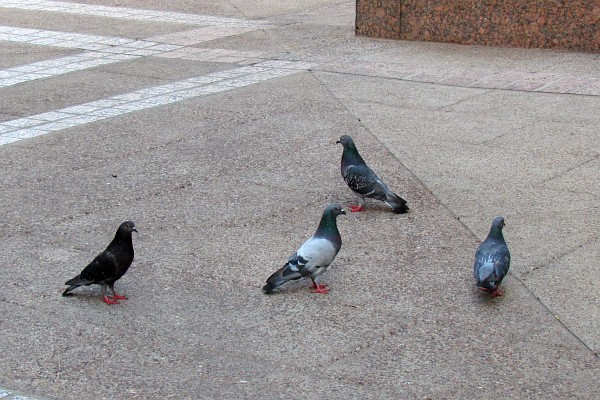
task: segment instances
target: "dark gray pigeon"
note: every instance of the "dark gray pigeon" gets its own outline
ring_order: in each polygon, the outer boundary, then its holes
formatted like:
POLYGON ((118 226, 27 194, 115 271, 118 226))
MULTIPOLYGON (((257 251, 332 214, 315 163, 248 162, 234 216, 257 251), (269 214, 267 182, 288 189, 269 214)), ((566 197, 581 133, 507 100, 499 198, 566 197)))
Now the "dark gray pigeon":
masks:
POLYGON ((386 185, 367 165, 359 153, 352 138, 348 135, 343 135, 336 143, 343 144, 343 152, 341 162, 341 174, 348 187, 359 196, 360 201, 359 205, 350 207, 351 212, 364 211, 364 201, 366 197, 382 201, 392 208, 395 213, 405 213, 409 211, 406 201, 391 191, 386 185))
POLYGON ((134 258, 134 251, 132 243, 132 232, 137 232, 132 221, 125 221, 119 227, 114 238, 107 248, 93 259, 82 271, 82 273, 64 283, 69 286, 63 293, 63 296, 71 295, 71 291, 80 286, 88 286, 92 284, 98 284, 102 286, 102 291, 103 301, 108 304, 118 304, 120 299, 127 299, 126 296, 118 295, 114 289, 114 283, 124 275, 132 263, 134 258), (107 286, 111 291, 114 296, 106 296, 106 290, 107 286))
POLYGON ((314 293, 328 294, 327 284, 317 284, 314 279, 323 273, 336 256, 340 249, 342 242, 340 234, 337 227, 336 220, 337 216, 346 213, 339 204, 332 203, 327 206, 323 213, 318 227, 314 235, 304 242, 294 255, 292 255, 284 266, 269 277, 266 285, 262 288, 266 294, 270 294, 275 289, 287 281, 294 280, 304 277, 308 277, 312 280, 314 293))
POLYGON ((510 253, 502 233, 502 229, 505 225, 503 217, 496 217, 493 221, 490 231, 486 239, 480 245, 475 254, 474 271, 477 286, 482 290, 490 292, 492 297, 500 296, 504 293, 500 292, 499 286, 509 270, 510 262, 510 253))

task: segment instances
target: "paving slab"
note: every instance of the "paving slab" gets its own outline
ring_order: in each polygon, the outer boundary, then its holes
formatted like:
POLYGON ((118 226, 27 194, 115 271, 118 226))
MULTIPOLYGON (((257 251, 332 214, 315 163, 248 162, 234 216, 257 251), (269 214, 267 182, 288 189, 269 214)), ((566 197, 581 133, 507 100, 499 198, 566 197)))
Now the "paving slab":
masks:
MULTIPOLYGON (((335 10, 338 5, 344 6, 345 12, 343 14, 346 20, 353 15, 353 8, 346 7, 353 3, 346 0, 308 0, 300 2, 282 2, 271 0, 259 0, 255 2, 246 2, 242 0, 234 0, 231 3, 248 18, 271 18, 286 17, 300 14, 301 15, 308 11, 318 13, 324 9, 335 10)), ((338 18, 340 13, 332 13, 328 12, 326 19, 321 21, 329 24, 332 19, 338 18)))
MULTIPOLYGON (((127 38, 164 43, 186 40, 180 53, 139 54, 137 58, 0 87, 0 227, 0 353, 0 395, 10 387, 33 399, 268 398, 466 398, 497 397, 539 399, 598 398, 598 281, 596 277, 598 234, 598 101, 594 85, 599 75, 595 56, 562 52, 425 44, 356 38, 353 33, 353 2, 331 0, 218 2, 84 0, 72 3, 47 1, 36 11, 0 7, 2 25, 127 38), (395 215, 383 204, 368 200, 367 211, 338 217, 344 246, 321 280, 331 285, 329 296, 311 294, 309 281, 294 281, 269 297, 261 293, 263 283, 315 229, 324 206, 334 200, 350 206, 356 200, 339 175, 341 147, 334 142, 343 134, 352 134, 369 165, 412 207, 407 215, 395 215), (130 297, 114 307, 101 303, 99 287, 79 288, 75 296, 62 297, 63 282, 78 273, 113 237, 117 225, 125 219, 133 219, 140 232, 133 237, 137 259, 115 287, 130 297), (506 236, 514 258, 502 298, 491 299, 474 288, 471 272, 474 252, 495 214, 507 216, 506 236), (31 121, 65 122, 67 113, 80 120, 35 134, 31 121), (536 92, 539 82, 558 72, 547 93, 536 92), (199 57, 207 51, 230 51, 218 57, 199 57), (117 113, 116 95, 130 107, 117 113), (473 81, 489 77, 485 84, 473 87, 473 81), (480 68, 471 75, 456 72, 480 68)), ((8 54, 6 68, 44 61, 37 48, 48 50, 48 60, 92 50, 23 45, 0 41, 0 54, 8 54)))
POLYGON ((494 48, 474 46, 444 45, 433 43, 429 45, 417 42, 401 42, 395 46, 388 46, 385 50, 375 54, 361 55, 361 59, 374 61, 383 59, 389 62, 400 63, 421 66, 426 66, 429 60, 433 60, 434 65, 445 65, 449 68, 484 68, 501 71, 512 71, 535 72, 565 61, 570 58, 569 53, 561 52, 550 52, 542 50, 494 48), (462 57, 455 57, 456 51, 460 51, 462 57), (402 47, 402 52, 398 52, 396 46, 402 47))
MULTIPOLYGON (((598 300, 597 293, 594 289, 595 281, 586 279, 587 276, 594 276, 599 260, 598 247, 600 243, 597 235, 587 243, 583 242, 580 246, 556 259, 545 268, 538 268, 526 277, 526 283, 544 303, 552 305, 552 309, 556 316, 569 326, 573 326, 577 333, 593 349, 599 348, 596 322, 598 318, 598 300), (569 293, 577 292, 580 299, 577 309, 570 306, 571 299, 569 293), (555 286, 562 286, 565 290, 555 290, 555 286)), ((581 226, 593 225, 593 221, 588 221, 581 226)))
POLYGON ((114 7, 117 12, 120 8, 124 7, 142 10, 153 11, 171 12, 193 14, 200 14, 220 16, 238 17, 243 18, 244 16, 234 2, 224 2, 217 0, 209 0, 203 1, 201 5, 194 2, 182 1, 184 2, 175 2, 160 0, 137 0, 129 1, 125 4, 118 0, 84 0, 77 3, 92 6, 101 6, 114 7))

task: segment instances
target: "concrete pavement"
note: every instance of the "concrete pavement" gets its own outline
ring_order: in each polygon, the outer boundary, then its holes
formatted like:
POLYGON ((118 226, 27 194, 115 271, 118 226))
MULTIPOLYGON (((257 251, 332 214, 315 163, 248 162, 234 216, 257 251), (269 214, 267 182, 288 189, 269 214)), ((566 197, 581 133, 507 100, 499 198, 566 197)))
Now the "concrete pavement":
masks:
POLYGON ((185 2, 0 0, 0 226, 0 316, 0 390, 11 387, 34 398, 314 398, 321 395, 331 398, 598 398, 600 323, 598 262, 600 81, 600 55, 591 54, 388 41, 353 36, 354 2, 305 0, 291 4, 271 1, 185 2), (259 287, 314 230, 323 207, 333 199, 349 205, 354 199, 339 175, 340 146, 334 144, 341 134, 352 134, 364 158, 412 207, 409 215, 393 215, 382 205, 368 203, 368 211, 337 219, 344 242, 336 261, 321 279, 332 287, 328 296, 310 294, 307 281, 288 284, 279 294, 264 296, 259 287), (61 298, 62 285, 108 243, 120 221, 133 219, 141 232, 133 238, 137 256, 130 271, 117 285, 130 299, 110 308, 99 300, 99 289, 92 287, 71 298, 61 298), (491 301, 473 288, 471 272, 473 254, 495 215, 506 216, 505 234, 514 257, 504 296, 491 301))

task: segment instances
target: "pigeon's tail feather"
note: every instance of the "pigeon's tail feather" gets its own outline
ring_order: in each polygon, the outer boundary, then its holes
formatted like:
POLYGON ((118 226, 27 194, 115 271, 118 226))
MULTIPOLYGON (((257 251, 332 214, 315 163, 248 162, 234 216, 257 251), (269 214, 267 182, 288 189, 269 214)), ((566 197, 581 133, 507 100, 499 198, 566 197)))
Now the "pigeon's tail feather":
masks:
POLYGON ((297 269, 292 266, 288 263, 281 268, 270 276, 267 280, 267 284, 261 289, 267 294, 272 294, 273 290, 280 286, 287 281, 301 278, 302 276, 297 269))
POLYGON ((69 285, 69 287, 61 294, 64 296, 68 296, 70 291, 71 291, 80 286, 90 285, 94 283, 94 282, 88 279, 81 278, 81 277, 82 276, 78 275, 64 283, 66 284, 64 285, 69 285))
POLYGON ((76 286, 89 285, 93 283, 93 281, 81 277, 81 275, 77 275, 77 276, 65 282, 65 285, 76 286))
POLYGON ((280 285, 277 285, 273 283, 267 283, 267 284, 263 286, 262 290, 263 290, 265 294, 270 294, 280 285))
POLYGON ((287 281, 281 275, 282 270, 280 270, 275 273, 267 280, 267 284, 263 286, 262 290, 267 294, 271 294, 275 289, 287 281))
POLYGON ((406 200, 405 200, 394 193, 390 192, 386 194, 386 202, 393 210, 396 213, 402 214, 403 213, 407 213, 409 210, 406 200))
POLYGON ((496 281, 497 281, 497 277, 495 273, 493 264, 489 263, 486 263, 481 266, 477 272, 477 277, 478 285, 485 288, 493 289, 497 286, 496 281))
POLYGON ((69 286, 62 294, 62 296, 68 296, 73 294, 69 293, 74 289, 78 287, 79 286, 69 286))

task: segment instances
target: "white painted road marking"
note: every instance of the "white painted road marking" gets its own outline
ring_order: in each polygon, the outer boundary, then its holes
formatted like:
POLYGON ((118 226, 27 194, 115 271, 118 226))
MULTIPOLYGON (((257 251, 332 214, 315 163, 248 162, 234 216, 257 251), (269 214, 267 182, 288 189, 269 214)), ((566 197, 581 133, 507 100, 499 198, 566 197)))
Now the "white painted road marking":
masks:
POLYGON ((12 391, 0 388, 0 399, 11 400, 35 400, 37 399, 27 396, 18 395, 12 391), (12 396, 10 397, 7 396, 12 396))
MULTIPOLYGON (((0 88, 65 74, 70 72, 83 70, 95 67, 148 56, 183 59, 197 61, 249 64, 263 61, 268 58, 266 53, 255 51, 242 51, 225 49, 189 47, 168 41, 179 42, 196 43, 201 41, 200 32, 196 31, 179 32, 172 35, 165 35, 157 37, 152 40, 135 40, 126 38, 72 33, 37 29, 28 29, 5 26, 0 26, 0 40, 38 45, 89 50, 81 54, 69 56, 12 67, 4 70, 0 70, 0 88)), ((234 28, 208 27, 201 31, 206 34, 204 39, 220 37, 231 34, 247 31, 247 28, 234 28), (211 29, 216 33, 210 34, 211 29)))
POLYGON ((89 15, 111 18, 157 22, 166 22, 182 24, 199 25, 209 25, 237 27, 252 27, 256 29, 260 29, 269 26, 268 22, 255 20, 247 20, 235 18, 181 13, 138 9, 123 7, 115 7, 83 4, 67 2, 43 0, 0 0, 0 7, 28 10, 58 12, 90 16, 89 15))
POLYGON ((136 91, 61 109, 22 118, 0 122, 0 146, 18 141, 85 124, 136 111, 174 103, 188 99, 236 89, 272 79, 300 72, 310 66, 309 64, 286 61, 276 64, 280 67, 273 67, 267 62, 253 66, 247 66, 213 73, 136 91))
POLYGON ((0 87, 6 87, 30 81, 61 75, 72 72, 123 61, 137 58, 140 56, 126 55, 113 55, 107 54, 86 52, 79 55, 65 57, 37 62, 7 69, 0 71, 0 87))
POLYGON ((81 34, 47 30, 18 28, 7 26, 0 26, 0 40, 38 45, 77 49, 93 51, 112 54, 122 54, 140 56, 144 56, 153 55, 178 49, 184 46, 176 44, 160 43, 150 40, 139 40, 117 37, 94 35, 81 34))

